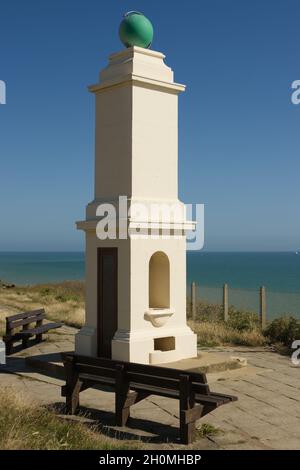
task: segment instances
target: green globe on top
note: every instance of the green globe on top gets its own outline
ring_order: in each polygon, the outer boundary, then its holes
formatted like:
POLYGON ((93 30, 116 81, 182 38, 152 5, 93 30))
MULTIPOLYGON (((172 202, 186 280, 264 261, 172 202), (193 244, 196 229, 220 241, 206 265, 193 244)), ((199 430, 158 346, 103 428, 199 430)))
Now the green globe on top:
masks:
POLYGON ((153 27, 149 19, 145 17, 141 12, 131 11, 125 14, 119 28, 119 37, 123 44, 127 47, 138 46, 144 48, 149 48, 153 40, 153 27))

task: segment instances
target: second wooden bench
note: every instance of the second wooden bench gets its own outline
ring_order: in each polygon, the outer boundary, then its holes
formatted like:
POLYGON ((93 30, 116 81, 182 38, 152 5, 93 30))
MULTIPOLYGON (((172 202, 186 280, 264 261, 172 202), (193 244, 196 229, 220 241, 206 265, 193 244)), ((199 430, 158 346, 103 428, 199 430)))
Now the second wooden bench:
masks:
POLYGON ((61 327, 63 324, 59 322, 55 322, 43 323, 43 320, 47 318, 44 309, 37 310, 26 312, 6 317, 6 333, 3 338, 3 340, 6 344, 6 354, 9 355, 13 352, 13 344, 21 339, 23 347, 28 347, 30 337, 36 336, 36 342, 41 342, 43 334, 52 329, 61 327))

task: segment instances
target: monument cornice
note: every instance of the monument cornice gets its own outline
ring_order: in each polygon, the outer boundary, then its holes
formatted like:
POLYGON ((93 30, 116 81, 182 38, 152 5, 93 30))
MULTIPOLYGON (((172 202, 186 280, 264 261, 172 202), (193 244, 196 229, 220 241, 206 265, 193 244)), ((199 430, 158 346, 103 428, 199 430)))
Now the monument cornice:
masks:
MULTIPOLYGON (((139 220, 127 218, 126 220, 128 224, 128 229, 157 230, 161 231, 166 230, 179 231, 177 230, 184 231, 195 230, 196 226, 196 221, 185 220, 173 222, 167 221, 151 221, 139 220)), ((91 231, 95 232, 98 222, 101 221, 101 218, 95 218, 75 222, 78 230, 91 231)), ((114 221, 116 224, 116 228, 118 228, 120 224, 119 223, 120 221, 118 217, 114 219, 105 219, 108 221, 114 221)))
POLYGON ((131 85, 160 90, 170 93, 178 94, 185 91, 186 86, 182 84, 177 83, 158 80, 135 74, 129 74, 122 77, 116 79, 108 80, 102 83, 92 85, 88 87, 89 91, 96 94, 101 93, 110 89, 123 86, 131 85))

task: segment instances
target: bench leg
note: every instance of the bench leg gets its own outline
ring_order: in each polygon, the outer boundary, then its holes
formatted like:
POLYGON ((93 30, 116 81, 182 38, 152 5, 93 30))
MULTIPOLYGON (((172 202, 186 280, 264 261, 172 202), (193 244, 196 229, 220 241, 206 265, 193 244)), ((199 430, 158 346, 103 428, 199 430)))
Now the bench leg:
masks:
MULTIPOLYGON (((38 334, 37 333, 36 338, 37 343, 42 342, 42 334, 38 334)), ((36 325, 36 327, 38 327, 42 326, 43 322, 43 320, 37 320, 36 325)))
POLYGON ((181 443, 185 444, 189 444, 193 442, 195 436, 196 426, 196 421, 201 417, 203 409, 203 405, 195 405, 195 399, 194 394, 192 390, 192 384, 190 381, 190 376, 182 374, 180 377, 180 439, 181 443))
POLYGON ((78 379, 71 384, 67 384, 66 399, 66 414, 72 414, 70 415, 76 414, 77 411, 79 407, 79 395, 81 388, 82 382, 78 379))
POLYGON ((9 319, 10 318, 6 317, 6 330, 4 342, 5 342, 6 350, 6 355, 8 355, 12 354, 13 350, 13 331, 10 325, 9 319))
MULTIPOLYGON (((29 339, 28 337, 24 337, 26 338, 22 339, 22 346, 23 348, 27 348, 29 344, 29 339)), ((30 325, 24 325, 22 331, 24 331, 28 330, 29 326, 30 325)))
POLYGON ((66 414, 75 414, 79 406, 79 394, 81 390, 82 383, 79 379, 78 374, 75 369, 72 356, 65 358, 64 363, 66 379, 66 384, 64 388, 65 392, 66 400, 66 414))
POLYGON ((13 352, 13 341, 10 340, 5 342, 6 348, 6 354, 7 356, 12 354, 13 352))
POLYGON ((28 338, 24 338, 22 341, 22 346, 23 348, 27 348, 29 344, 29 340, 28 338))
POLYGON ((41 341, 42 343, 42 336, 44 336, 40 333, 41 334, 37 334, 36 337, 36 342, 40 343, 41 341))
POLYGON ((116 426, 125 426, 128 419, 130 415, 130 407, 132 403, 133 394, 129 392, 129 383, 126 378, 126 374, 125 370, 124 365, 118 364, 116 366, 116 378, 115 401, 115 410, 116 426))

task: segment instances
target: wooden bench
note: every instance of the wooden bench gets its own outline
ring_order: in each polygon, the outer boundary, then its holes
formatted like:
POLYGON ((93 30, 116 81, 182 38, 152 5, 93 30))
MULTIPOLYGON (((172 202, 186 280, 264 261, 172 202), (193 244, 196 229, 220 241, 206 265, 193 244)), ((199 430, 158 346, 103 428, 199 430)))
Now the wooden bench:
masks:
POLYGON ((75 414, 79 406, 79 392, 98 384, 111 386, 115 391, 115 413, 117 426, 124 426, 129 418, 131 406, 149 396, 154 395, 178 399, 180 411, 180 441, 185 444, 192 443, 195 433, 197 420, 221 405, 237 400, 234 396, 210 392, 205 373, 197 373, 162 367, 125 362, 101 358, 83 356, 70 353, 62 353, 66 380, 66 384, 62 388, 62 396, 66 397, 66 414, 75 414))
POLYGON ((22 340, 22 347, 29 347, 29 338, 36 335, 36 342, 41 342, 43 334, 52 329, 58 328, 62 326, 62 323, 49 323, 43 324, 43 320, 46 318, 45 309, 40 309, 18 314, 12 316, 6 317, 6 333, 2 340, 6 343, 6 354, 9 355, 13 352, 13 344, 18 341, 22 340))

